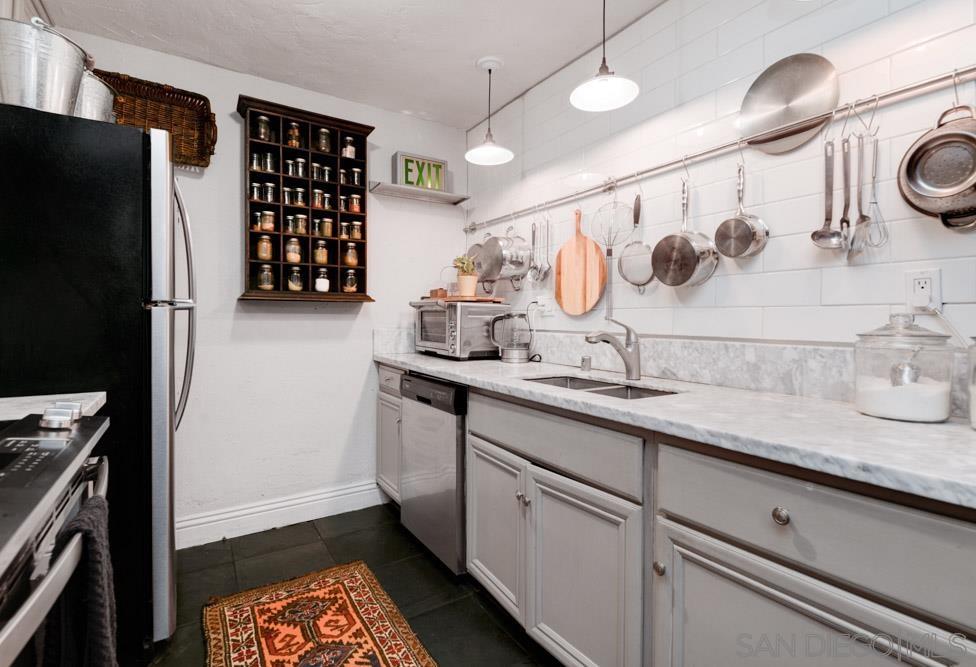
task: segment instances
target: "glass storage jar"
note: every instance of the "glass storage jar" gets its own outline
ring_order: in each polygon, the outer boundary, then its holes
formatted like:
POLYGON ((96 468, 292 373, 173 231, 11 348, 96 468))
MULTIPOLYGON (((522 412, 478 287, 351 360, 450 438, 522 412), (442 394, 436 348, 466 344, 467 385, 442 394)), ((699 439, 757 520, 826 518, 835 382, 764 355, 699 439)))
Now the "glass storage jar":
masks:
POLYGON ((323 165, 321 173, 321 180, 328 182, 332 180, 331 179, 332 167, 327 165, 323 165))
POLYGON ((264 210, 260 212, 261 226, 261 231, 267 231, 271 232, 275 231, 275 211, 269 210, 264 210))
POLYGON ((251 154, 250 165, 250 169, 254 171, 258 171, 262 170, 262 159, 259 153, 255 152, 251 154))
POLYGON ((332 237, 333 233, 333 218, 323 218, 317 221, 317 234, 320 236, 332 237))
POLYGON ((355 240, 363 240, 363 223, 360 221, 353 221, 352 223, 351 238, 355 240))
POLYGON ((306 177, 306 160, 303 158, 295 158, 295 165, 296 175, 299 177, 306 177))
POLYGON ((267 291, 274 290, 274 278, 271 265, 267 264, 262 264, 260 266, 256 281, 258 289, 267 291))
POLYGON ((257 118, 256 134, 258 139, 262 141, 271 141, 271 134, 270 121, 269 117, 260 114, 257 118))
POLYGON ((264 155, 263 164, 263 170, 267 172, 275 172, 276 170, 275 157, 273 153, 269 152, 264 155))
POLYGON ((263 184, 263 197, 264 201, 269 202, 275 202, 275 198, 276 184, 271 182, 267 182, 263 184))
POLYGON ((338 210, 343 212, 348 210, 347 207, 348 196, 344 195, 339 195, 339 206, 338 210))
POLYGON ((300 267, 292 267, 287 282, 289 291, 302 291, 304 286, 303 283, 302 271, 300 267))
POLYGON ((256 254, 258 259, 267 261, 272 259, 272 242, 270 236, 264 235, 260 236, 256 245, 256 254))
POLYGON ((282 202, 286 205, 291 205, 294 203, 293 192, 292 188, 288 187, 282 187, 282 202))
POLYGON ((285 169, 285 174, 289 176, 296 176, 295 165, 295 161, 292 159, 287 159, 284 161, 285 169))
POLYGON ((345 137, 344 141, 344 145, 342 151, 342 157, 349 158, 356 158, 356 149, 354 145, 354 139, 351 137, 345 137))
POLYGON ((356 292, 358 288, 358 281, 355 270, 349 268, 346 272, 342 288, 343 292, 350 293, 356 292))
POLYGON ((250 198, 253 200, 258 200, 262 199, 262 188, 261 184, 252 182, 250 185, 250 198))
POLYGON ((294 217, 294 221, 295 233, 300 234, 308 234, 308 216, 304 214, 296 214, 294 217))
POLYGON ((348 178, 346 169, 339 169, 338 171, 339 179, 339 183, 343 185, 347 183, 348 178))
POLYGON ((261 231, 261 214, 258 210, 252 213, 252 220, 253 220, 251 228, 254 231, 261 231))
POLYGON ((296 206, 306 206, 305 192, 305 188, 294 188, 294 194, 293 201, 296 206))
POLYGON ((357 267, 359 263, 358 251, 355 243, 347 243, 346 250, 343 262, 346 266, 353 267, 357 267))
POLYGON ((355 213, 361 213, 361 195, 355 194, 349 196, 349 211, 355 213))
POLYGON ((290 122, 287 137, 287 145, 290 147, 299 148, 301 145, 301 136, 299 126, 297 122, 290 122))
POLYGON ((323 268, 318 270, 314 285, 315 291, 320 292, 329 292, 330 283, 326 269, 323 268))
POLYGON ((950 414, 951 404, 950 397, 954 348, 948 343, 950 336, 914 324, 914 315, 907 313, 891 314, 889 323, 877 329, 858 335, 859 339, 855 345, 855 407, 861 413, 884 418, 918 422, 938 422, 946 420, 950 414))
POLYGON ((314 162, 311 165, 311 178, 314 180, 322 180, 322 164, 314 162))
POLYGON ((302 254, 301 245, 298 239, 292 238, 287 241, 285 248, 285 262, 298 264, 302 262, 302 254))
POLYGON ((295 228, 295 220, 294 215, 285 215, 285 221, 284 232, 287 234, 292 234, 296 233, 295 228))
POLYGON ((354 185, 359 186, 363 185, 362 178, 362 169, 357 167, 351 169, 352 183, 354 185))
POLYGON ((339 226, 339 239, 350 239, 350 223, 346 221, 340 221, 339 226))
POLYGON ((327 153, 331 152, 331 133, 329 129, 325 128, 319 128, 317 135, 316 149, 321 152, 327 153))
POLYGON ((325 241, 317 241, 314 248, 313 257, 314 263, 322 265, 328 264, 328 249, 325 241))

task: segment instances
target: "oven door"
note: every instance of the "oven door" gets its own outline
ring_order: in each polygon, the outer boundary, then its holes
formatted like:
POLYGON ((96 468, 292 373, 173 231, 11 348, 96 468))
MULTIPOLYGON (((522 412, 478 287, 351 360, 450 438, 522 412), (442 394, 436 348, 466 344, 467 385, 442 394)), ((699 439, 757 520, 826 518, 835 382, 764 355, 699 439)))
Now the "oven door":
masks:
POLYGON ((451 354, 455 345, 452 340, 454 325, 453 321, 455 310, 450 308, 432 304, 417 307, 415 330, 415 347, 419 350, 451 354))

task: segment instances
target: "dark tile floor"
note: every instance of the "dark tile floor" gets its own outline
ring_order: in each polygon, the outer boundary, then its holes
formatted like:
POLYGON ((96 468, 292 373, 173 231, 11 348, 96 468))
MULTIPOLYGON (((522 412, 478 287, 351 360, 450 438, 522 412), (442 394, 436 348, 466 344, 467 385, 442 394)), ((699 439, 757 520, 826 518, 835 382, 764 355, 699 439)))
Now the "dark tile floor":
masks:
POLYGON ((220 596, 286 579, 345 562, 364 559, 433 657, 442 667, 459 666, 557 665, 489 595, 468 576, 455 577, 399 524, 396 505, 384 505, 178 551, 178 629, 166 647, 160 650, 154 665, 186 667, 205 664, 205 648, 201 625, 201 608, 211 596, 220 596))

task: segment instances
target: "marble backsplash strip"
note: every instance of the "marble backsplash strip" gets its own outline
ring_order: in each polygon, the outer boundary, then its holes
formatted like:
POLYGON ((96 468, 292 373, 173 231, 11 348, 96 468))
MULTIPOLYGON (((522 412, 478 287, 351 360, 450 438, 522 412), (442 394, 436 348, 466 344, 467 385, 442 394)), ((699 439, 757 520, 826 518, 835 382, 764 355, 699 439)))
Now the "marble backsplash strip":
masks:
POLYGON ((393 354, 410 353, 415 351, 414 344, 414 331, 412 327, 384 327, 384 328, 373 328, 373 350, 374 354, 393 354))

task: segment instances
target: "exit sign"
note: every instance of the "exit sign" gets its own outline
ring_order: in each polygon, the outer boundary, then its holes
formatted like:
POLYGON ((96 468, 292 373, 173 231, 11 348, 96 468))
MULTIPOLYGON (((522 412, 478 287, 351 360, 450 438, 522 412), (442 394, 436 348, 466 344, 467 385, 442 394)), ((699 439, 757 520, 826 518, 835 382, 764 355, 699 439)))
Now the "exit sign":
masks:
POLYGON ((446 191, 447 162, 427 157, 410 154, 402 152, 396 152, 393 157, 393 181, 398 184, 412 186, 424 189, 440 191, 446 191))

